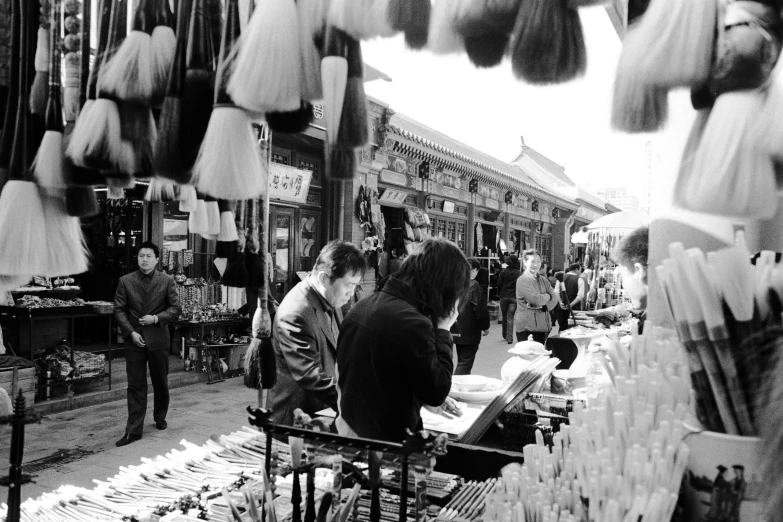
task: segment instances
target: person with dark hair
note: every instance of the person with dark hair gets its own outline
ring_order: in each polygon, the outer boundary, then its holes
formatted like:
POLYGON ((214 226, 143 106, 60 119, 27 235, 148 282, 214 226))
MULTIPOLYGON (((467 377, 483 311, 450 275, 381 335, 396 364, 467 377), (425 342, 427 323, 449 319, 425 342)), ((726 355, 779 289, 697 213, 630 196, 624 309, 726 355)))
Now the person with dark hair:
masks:
POLYGON ((445 411, 461 415, 453 400, 448 398, 453 370, 451 328, 457 319, 461 302, 470 283, 470 266, 461 250, 454 244, 444 239, 428 239, 416 248, 403 265, 387 282, 381 291, 366 298, 349 312, 343 321, 337 354, 339 413, 336 423, 339 434, 398 442, 403 442, 408 429, 413 431, 422 429, 420 410, 423 404, 438 412, 445 411))
POLYGON ((565 331, 569 328, 568 321, 571 315, 570 302, 566 294, 566 289, 564 284, 565 276, 564 271, 559 271, 554 274, 556 282, 554 289, 555 295, 558 296, 559 305, 555 308, 554 318, 557 322, 559 332, 565 331))
POLYGON ((470 265, 470 279, 469 287, 466 297, 460 302, 458 319, 451 329, 453 339, 456 346, 458 360, 454 375, 470 375, 482 336, 488 335, 490 324, 486 294, 476 280, 476 276, 479 272, 480 264, 478 260, 471 258, 467 260, 470 265))
POLYGON ((516 298, 516 281, 521 274, 519 258, 515 255, 509 255, 506 259, 507 268, 503 269, 498 278, 498 288, 502 325, 502 335, 508 344, 513 344, 514 322, 514 317, 517 305, 516 298))
POLYGON ((168 371, 170 338, 167 324, 178 319, 181 312, 174 277, 155 270, 160 252, 158 246, 150 242, 142 242, 137 253, 138 270, 120 278, 115 296, 114 315, 125 342, 125 356, 128 381, 127 395, 128 417, 124 436, 116 442, 116 446, 124 446, 141 439, 147 404, 147 366, 154 392, 153 419, 158 430, 167 429, 166 417, 169 404, 168 371))
POLYGON ((565 288, 565 293, 570 309, 579 311, 583 309, 583 304, 586 294, 585 280, 580 277, 581 271, 581 265, 578 263, 572 263, 568 268, 567 272, 564 277, 563 283, 565 288))
POLYGON ((552 328, 551 319, 549 311, 557 302, 557 298, 548 280, 540 274, 541 264, 541 258, 537 250, 530 249, 523 252, 524 271, 517 281, 516 286, 517 309, 515 315, 515 333, 518 341, 526 341, 531 335, 538 343, 545 344, 546 338, 552 328))
POLYGON ((286 295, 278 307, 272 328, 278 375, 276 383, 269 393, 269 406, 272 411, 272 422, 287 425, 293 425, 294 411, 298 408, 312 417, 316 412, 329 407, 336 409, 337 399, 335 371, 336 351, 342 318, 341 307, 353 298, 356 287, 361 280, 366 269, 365 258, 359 249, 352 244, 334 239, 321 250, 311 272, 286 295))
POLYGON ((640 227, 629 234, 622 239, 612 254, 612 259, 618 266, 622 287, 629 295, 635 308, 642 310, 646 309, 648 289, 647 283, 649 231, 648 227, 640 227))

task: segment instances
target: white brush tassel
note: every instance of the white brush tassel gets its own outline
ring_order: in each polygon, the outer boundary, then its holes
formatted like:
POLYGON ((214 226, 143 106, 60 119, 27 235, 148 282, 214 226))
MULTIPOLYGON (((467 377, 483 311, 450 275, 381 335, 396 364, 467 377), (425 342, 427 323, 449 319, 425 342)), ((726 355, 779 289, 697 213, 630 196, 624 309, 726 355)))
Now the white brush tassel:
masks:
POLYGON ((34 68, 36 72, 49 72, 49 66, 50 62, 49 53, 49 31, 43 27, 39 27, 37 34, 37 42, 34 60, 34 68))
POLYGON ((675 87, 682 86, 693 87, 701 85, 708 80, 711 67, 718 14, 718 2, 714 0, 653 0, 636 28, 637 35, 632 44, 639 46, 640 61, 635 64, 643 78, 652 84, 665 87, 675 87))
POLYGON ((783 126, 780 124, 783 119, 783 59, 779 58, 770 76, 770 84, 767 90, 766 99, 762 117, 759 122, 758 127, 758 138, 764 147, 777 161, 783 161, 783 126))
POLYGON ((64 198, 44 195, 42 197, 46 234, 44 241, 47 249, 47 269, 42 275, 53 277, 78 274, 88 271, 88 250, 82 231, 80 219, 68 215, 64 198))
POLYGON ((245 32, 242 34, 233 72, 229 81, 227 90, 235 104, 253 111, 262 112, 293 111, 300 107, 301 95, 301 61, 299 35, 296 6, 294 0, 259 0, 245 32))
POLYGON ((83 157, 77 156, 80 151, 85 151, 85 144, 78 141, 80 138, 84 138, 85 134, 90 118, 89 114, 96 100, 88 99, 80 110, 66 147, 66 154, 76 166, 84 166, 83 157), (73 143, 75 139, 77 143, 73 143))
POLYGON ((685 187, 688 203, 687 208, 691 210, 728 216, 738 216, 760 218, 770 218, 775 214, 777 202, 775 174, 772 160, 755 138, 754 127, 762 116, 764 96, 757 91, 738 91, 725 93, 718 97, 708 120, 698 148, 693 160, 692 175, 685 187))
POLYGON ((194 178, 198 180, 197 187, 200 192, 221 199, 237 200, 244 199, 254 199, 266 193, 268 176, 254 134, 250 118, 244 110, 233 106, 218 106, 213 110, 206 133, 193 169, 194 178))
POLYGON ((115 96, 120 100, 141 105, 149 105, 153 91, 153 54, 150 35, 141 31, 132 31, 123 42, 117 51, 107 63, 100 68, 99 79, 101 92, 115 96))
POLYGON ((428 36, 427 48, 434 53, 443 55, 448 54, 461 53, 465 51, 463 39, 455 31, 454 26, 459 14, 463 0, 436 1, 432 6, 428 36))
POLYGON ((368 14, 370 18, 365 21, 366 25, 365 35, 363 39, 370 39, 376 37, 386 38, 394 36, 398 33, 389 23, 387 15, 389 0, 373 0, 371 9, 368 14))
POLYGON ((173 182, 164 178, 151 178, 148 188, 145 194, 145 200, 158 202, 161 201, 171 201, 175 200, 176 196, 173 182))
POLYGON ((324 109, 326 113, 327 135, 327 141, 332 145, 336 144, 341 117, 347 81, 348 66, 346 58, 334 56, 327 56, 322 60, 321 65, 322 78, 324 95, 324 109))
POLYGON ((107 199, 114 200, 120 200, 125 199, 125 191, 123 188, 114 186, 108 186, 107 195, 107 199))
POLYGON ((321 58, 320 51, 315 44, 314 35, 318 33, 323 34, 326 18, 326 11, 330 2, 319 0, 297 0, 297 12, 299 27, 300 48, 302 63, 301 86, 301 98, 309 101, 320 100, 323 96, 320 63, 321 58))
POLYGON ((196 234, 208 233, 209 226, 207 213, 206 202, 203 200, 198 200, 197 203, 196 210, 190 213, 188 223, 189 233, 196 234))
POLYGON ((675 204, 680 207, 687 208, 690 195, 687 191, 693 174, 693 162, 704 132, 706 125, 709 120, 710 110, 702 110, 697 113, 683 151, 676 183, 673 195, 675 204))
POLYGON ((176 47, 176 36, 173 30, 167 26, 156 26, 153 30, 151 38, 152 57, 152 71, 153 77, 152 81, 153 91, 153 96, 162 98, 165 94, 176 47))
POLYGON ((179 210, 182 212, 193 212, 197 210, 198 202, 196 189, 191 185, 181 185, 179 188, 179 193, 178 197, 179 203, 179 210))
POLYGON ((327 19, 329 24, 347 33, 358 40, 367 40, 379 37, 388 37, 396 33, 388 23, 386 13, 389 0, 331 0, 327 19))
POLYGON ((67 188, 65 177, 65 172, 63 166, 63 136, 60 131, 45 131, 44 136, 35 158, 33 165, 33 173, 38 186, 44 189, 50 189, 63 190, 67 188))
POLYGON ((46 229, 42 203, 38 187, 32 182, 17 180, 9 180, 0 193, 0 250, 0 274, 7 276, 19 276, 32 274, 44 274, 46 270, 46 229))
POLYGON ((217 201, 206 202, 206 207, 208 227, 206 233, 208 236, 216 236, 220 233, 221 227, 221 220, 219 206, 217 201))
POLYGON ((234 213, 230 211, 223 211, 220 216, 220 233, 217 239, 222 242, 230 242, 238 240, 238 235, 236 229, 234 213))

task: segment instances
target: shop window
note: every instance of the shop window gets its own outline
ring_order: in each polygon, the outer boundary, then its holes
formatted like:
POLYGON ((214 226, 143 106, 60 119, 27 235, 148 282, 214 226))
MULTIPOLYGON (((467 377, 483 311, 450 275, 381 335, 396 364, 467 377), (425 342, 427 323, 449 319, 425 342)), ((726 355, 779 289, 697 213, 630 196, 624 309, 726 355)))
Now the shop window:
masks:
POLYGON ((315 184, 320 185, 320 164, 313 161, 306 160, 300 159, 297 163, 298 168, 304 170, 308 170, 312 171, 312 180, 315 184))
POLYGON ((457 244, 460 249, 464 252, 466 247, 465 245, 466 233, 466 223, 457 223, 457 244))
POLYGON ((290 155, 286 152, 277 151, 273 151, 271 155, 271 161, 277 163, 285 165, 290 165, 290 155))
POLYGON ((437 230, 437 237, 441 238, 445 238, 446 236, 446 221, 442 219, 438 219, 437 230))
POLYGON ((452 221, 448 221, 447 224, 447 239, 452 242, 456 243, 456 222, 452 221))

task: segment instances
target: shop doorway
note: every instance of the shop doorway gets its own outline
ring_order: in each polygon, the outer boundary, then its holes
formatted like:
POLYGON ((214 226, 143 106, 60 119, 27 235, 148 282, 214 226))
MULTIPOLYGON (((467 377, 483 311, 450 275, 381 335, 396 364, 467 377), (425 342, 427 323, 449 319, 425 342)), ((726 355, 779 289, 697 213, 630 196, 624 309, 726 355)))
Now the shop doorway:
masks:
POLYGON ((305 274, 311 271, 323 245, 322 234, 321 211, 276 205, 270 205, 270 221, 269 239, 270 251, 273 261, 273 293, 279 302, 300 281, 305 274))

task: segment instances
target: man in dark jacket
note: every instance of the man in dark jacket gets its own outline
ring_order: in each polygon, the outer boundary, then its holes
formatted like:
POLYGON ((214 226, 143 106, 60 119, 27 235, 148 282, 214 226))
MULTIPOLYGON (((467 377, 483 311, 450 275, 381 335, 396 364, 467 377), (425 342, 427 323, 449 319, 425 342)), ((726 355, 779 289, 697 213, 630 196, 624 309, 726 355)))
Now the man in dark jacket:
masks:
POLYGON ((458 360, 454 375, 470 375, 482 336, 489 333, 489 314, 488 316, 486 294, 476 280, 476 276, 479 272, 480 264, 478 260, 472 258, 468 260, 471 267, 471 280, 467 294, 460 304, 457 322, 453 325, 451 330, 457 352, 458 360))
POLYGON ((405 262, 399 271, 390 278, 381 291, 366 298, 349 312, 342 324, 337 355, 339 402, 339 416, 336 422, 339 434, 400 442, 404 440, 407 429, 419 431, 422 427, 420 412, 422 405, 445 408, 455 413, 453 401, 447 400, 453 372, 451 327, 457 319, 459 301, 469 283, 469 267, 462 252, 454 244, 442 239, 432 239, 424 242, 405 262))
POLYGON ((517 303, 516 296, 516 284, 517 280, 521 274, 519 258, 515 255, 508 255, 505 261, 508 266, 500 272, 498 279, 498 289, 499 291, 503 338, 511 345, 514 341, 514 317, 516 310, 517 303))
POLYGON ((578 262, 570 265, 567 272, 564 277, 565 292, 568 300, 568 304, 571 309, 578 311, 583 309, 582 304, 585 299, 587 291, 584 279, 580 277, 581 273, 581 266, 578 262))
POLYGON ((167 429, 166 417, 169 403, 168 376, 168 352, 170 340, 167 324, 178 319, 181 311, 173 277, 155 269, 159 256, 159 247, 151 242, 143 242, 139 248, 137 255, 139 270, 120 278, 115 297, 114 314, 122 335, 125 340, 125 356, 128 381, 127 397, 128 407, 128 419, 124 436, 116 442, 116 446, 124 446, 142 438, 147 402, 147 365, 154 392, 153 418, 158 430, 167 429))
POLYGON ((363 255, 353 244, 335 240, 327 244, 320 253, 311 272, 288 293, 280 304, 274 319, 273 330, 273 345, 275 350, 277 367, 277 380, 268 397, 273 422, 286 425, 293 425, 293 411, 298 408, 310 415, 328 407, 337 408, 337 393, 334 367, 336 356, 337 342, 342 316, 340 309, 354 296, 354 292, 364 273, 366 266, 363 255))

